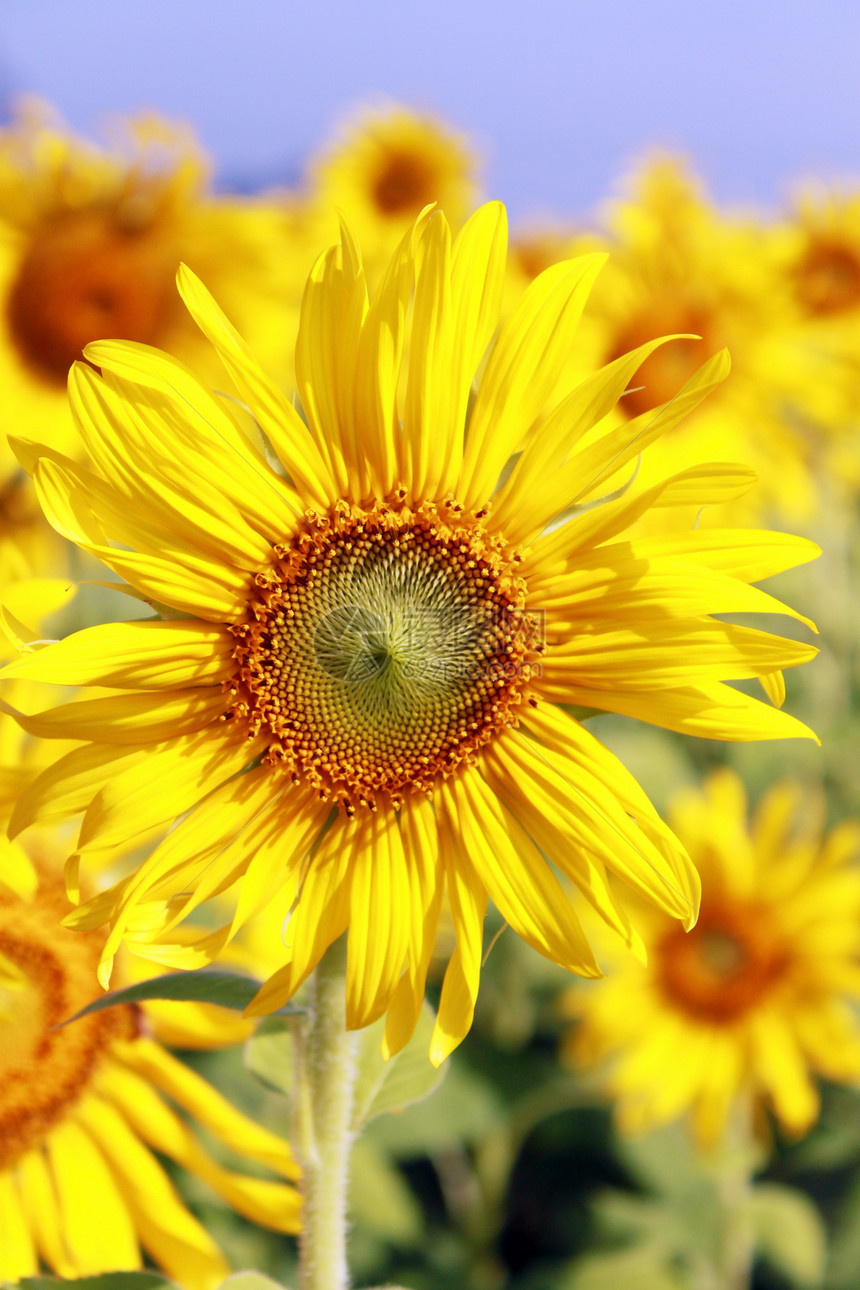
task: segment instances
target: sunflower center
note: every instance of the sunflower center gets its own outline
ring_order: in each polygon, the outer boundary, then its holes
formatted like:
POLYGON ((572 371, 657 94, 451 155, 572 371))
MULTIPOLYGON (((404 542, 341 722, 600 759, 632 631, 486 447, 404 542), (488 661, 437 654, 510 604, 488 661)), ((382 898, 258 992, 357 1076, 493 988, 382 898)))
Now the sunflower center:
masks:
POLYGON ((674 927, 659 944, 657 952, 658 979, 666 998, 697 1019, 718 1023, 730 1022, 755 1007, 784 974, 788 966, 788 954, 780 937, 769 924, 766 911, 722 901, 704 911, 696 927, 688 933, 674 927))
POLYGON ((540 650, 536 619, 524 611, 524 585, 510 569, 515 559, 473 519, 466 523, 456 505, 412 509, 396 504, 362 509, 342 506, 334 516, 309 516, 290 547, 275 548, 272 572, 259 575, 247 621, 233 628, 237 641, 232 716, 247 719, 255 731, 268 731, 272 738, 267 756, 352 812, 359 806, 374 806, 377 793, 385 791, 398 801, 405 790, 431 791, 437 776, 455 772, 501 729, 515 722, 519 705, 526 700, 540 650))
POLYGON ((671 400, 698 369, 707 356, 720 347, 715 331, 714 320, 709 310, 682 300, 668 299, 661 302, 656 300, 638 314, 618 333, 605 361, 611 361, 660 335, 691 333, 700 336, 702 340, 682 339, 670 341, 656 349, 637 370, 630 382, 631 390, 622 399, 619 407, 633 418, 671 400))
POLYGON ((796 290, 802 305, 813 315, 824 316, 845 312, 860 305, 860 257, 854 249, 834 240, 822 239, 812 241, 795 271, 796 290))
POLYGON ((46 224, 34 237, 23 257, 7 299, 7 320, 11 337, 23 361, 43 380, 65 385, 68 370, 89 341, 106 338, 156 343, 173 308, 173 278, 178 258, 170 245, 154 235, 151 226, 125 217, 123 212, 106 208, 68 214, 46 224))
POLYGON ((68 931, 57 924, 69 908, 61 883, 43 886, 31 902, 0 894, 0 953, 15 975, 13 980, 0 986, 0 1171, 38 1143, 81 1097, 103 1052, 116 1039, 133 1037, 137 1030, 133 1009, 121 1007, 93 1014, 57 1031, 51 1029, 98 995, 96 971, 102 937, 68 931))
POLYGON ((404 216, 417 213, 438 196, 434 191, 435 175, 433 170, 421 156, 404 150, 391 152, 385 159, 384 164, 377 175, 372 189, 375 205, 379 212, 386 216, 404 216))

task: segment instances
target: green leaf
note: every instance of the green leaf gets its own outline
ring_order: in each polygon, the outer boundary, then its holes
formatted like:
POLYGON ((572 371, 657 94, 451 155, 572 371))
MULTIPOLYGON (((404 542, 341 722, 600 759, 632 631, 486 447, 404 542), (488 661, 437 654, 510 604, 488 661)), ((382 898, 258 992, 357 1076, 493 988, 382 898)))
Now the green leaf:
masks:
POLYGON ((660 1247, 643 1244, 619 1251, 587 1255, 576 1260, 567 1273, 557 1284, 558 1290, 619 1290, 620 1286, 627 1290, 688 1290, 689 1282, 669 1266, 664 1252, 660 1247))
POLYGON ((753 1226, 756 1248, 762 1257, 793 1284, 806 1290, 814 1290, 822 1285, 827 1251, 825 1230, 818 1209, 804 1194, 775 1184, 762 1184, 754 1188, 750 1200, 750 1213, 753 1226))
POLYGON ((424 1227, 421 1209, 414 1195, 400 1171, 381 1148, 367 1136, 355 1141, 352 1152, 349 1211, 352 1224, 381 1238, 389 1244, 412 1248, 421 1243, 424 1227))
POLYGON ((385 1027, 385 1016, 361 1032, 357 1066, 353 1123, 353 1132, 359 1132, 364 1125, 386 1112, 398 1111, 427 1097, 444 1078, 446 1067, 433 1067, 429 1057, 429 1046, 435 1023, 435 1013, 425 1001, 412 1038, 400 1053, 386 1061, 382 1054, 382 1043, 385 1027))
POLYGON ((455 1062, 451 1065, 442 1088, 434 1100, 431 1114, 422 1106, 407 1107, 402 1113, 377 1119, 369 1130, 374 1140, 400 1159, 452 1149, 459 1150, 465 1144, 476 1143, 505 1119, 505 1107, 491 1084, 480 1074, 464 1064, 455 1062))
MULTIPOLYGON (((75 1290, 177 1290, 176 1285, 159 1273, 151 1271, 124 1271, 81 1277, 74 1280, 75 1290)), ((62 1287, 69 1287, 69 1281, 58 1278, 37 1276, 39 1277, 26 1277, 15 1283, 22 1290, 58 1290, 62 1287)), ((10 1283, 2 1282, 4 1286, 10 1283)))
POLYGON ((245 1064, 247 1069, 267 1087, 288 1097, 293 1095, 293 1044, 289 1022, 274 1014, 263 1020, 245 1047, 245 1064))
POLYGON ((287 1290, 281 1284, 258 1272, 250 1270, 235 1273, 226 1278, 217 1289, 219 1290, 287 1290))
MULTIPOLYGON (((261 982, 251 977, 222 969, 202 968, 196 970, 167 973, 103 995, 60 1024, 60 1028, 88 1014, 119 1005, 150 1000, 167 1000, 187 1002, 204 1002, 243 1012, 260 988, 261 982)), ((288 1005, 278 1011, 282 1013, 301 1011, 288 1005)))

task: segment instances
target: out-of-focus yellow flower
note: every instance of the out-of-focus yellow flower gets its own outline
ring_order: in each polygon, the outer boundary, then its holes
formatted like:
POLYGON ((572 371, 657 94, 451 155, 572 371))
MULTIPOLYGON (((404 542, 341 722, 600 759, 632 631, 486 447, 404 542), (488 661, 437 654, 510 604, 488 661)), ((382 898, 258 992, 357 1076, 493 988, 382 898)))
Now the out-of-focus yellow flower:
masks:
POLYGON ((860 316, 860 191, 839 192, 809 186, 800 194, 794 224, 794 257, 787 267, 793 282, 793 292, 799 308, 806 317, 822 320, 860 316))
POLYGON ((337 209, 343 210, 357 231, 367 272, 372 278, 405 232, 426 205, 436 202, 455 228, 461 224, 477 200, 476 156, 468 141, 436 118, 395 104, 356 111, 340 128, 338 139, 310 163, 312 186, 311 203, 330 216, 337 209))
POLYGON ((614 968, 602 982, 567 993, 567 1004, 580 1021, 567 1046, 568 1056, 587 1063, 608 1062, 608 1086, 616 1100, 617 1118, 623 1131, 643 1131, 691 1111, 694 1130, 704 1145, 718 1141, 738 1104, 767 1104, 788 1133, 808 1131, 817 1116, 819 1102, 813 1075, 851 1082, 860 1077, 860 1029, 853 1006, 860 993, 860 824, 844 822, 822 838, 820 797, 786 781, 775 786, 763 798, 749 824, 743 786, 731 771, 713 773, 702 790, 678 796, 668 818, 701 872, 703 892, 699 922, 688 934, 659 913, 649 912, 644 920, 648 967, 614 951, 614 968))
POLYGON ((801 425, 813 446, 817 467, 837 497, 846 490, 855 497, 860 486, 860 417, 857 392, 860 387, 860 188, 831 188, 809 183, 799 192, 791 215, 768 229, 768 249, 781 279, 786 300, 786 327, 790 330, 797 359, 785 372, 788 415, 801 425))
MULTIPOLYGON (((808 437, 788 415, 798 353, 792 343, 785 281, 777 271, 759 220, 725 216, 704 198, 696 181, 675 161, 660 158, 645 165, 633 178, 629 197, 608 208, 606 244, 611 256, 592 296, 583 326, 583 349, 577 360, 596 367, 635 347, 652 335, 690 335, 702 339, 677 339, 651 354, 631 380, 631 388, 621 403, 632 419, 663 403, 698 369, 704 355, 725 344, 732 356, 732 377, 642 463, 642 481, 707 460, 742 461, 758 471, 760 485, 732 507, 731 516, 757 521, 767 516, 808 520, 817 496, 808 437)), ((705 513, 704 523, 724 522, 705 513)))
MULTIPOLYGON (((0 889, 0 952, 16 971, 16 979, 0 982, 0 1279, 11 1281, 38 1273, 40 1258, 63 1278, 141 1267, 143 1250, 188 1290, 209 1290, 230 1271, 212 1237, 190 1213, 154 1154, 164 1156, 198 1176, 231 1206, 254 1221, 284 1232, 299 1230, 299 1192, 288 1183, 249 1176, 221 1165, 208 1153, 187 1121, 171 1108, 174 1102, 238 1157, 262 1165, 292 1181, 298 1173, 285 1142, 237 1111, 215 1089, 162 1047, 149 1005, 125 1005, 92 1014, 61 1029, 54 1028, 98 995, 95 972, 103 936, 69 931, 58 925, 69 908, 55 854, 46 857, 43 847, 35 858, 41 876, 38 890, 25 899, 0 889)), ((173 1041, 199 1043, 194 1007, 186 1037, 182 1018, 189 1005, 170 1004, 170 1028, 173 1041)))
POLYGON ((295 290, 287 291, 289 244, 284 216, 274 203, 214 196, 208 191, 207 166, 189 130, 148 115, 127 122, 116 148, 106 151, 72 135, 43 103, 28 100, 12 125, 0 130, 0 379, 4 393, 0 427, 0 486, 14 476, 18 466, 6 446, 6 433, 34 434, 66 451, 75 443, 66 394, 67 371, 89 341, 114 337, 162 345, 215 378, 211 355, 177 303, 173 282, 180 259, 190 264, 212 282, 278 376, 291 379, 289 312, 296 309, 295 290))
POLYGON ((149 918, 151 949, 167 962, 191 965, 219 953, 258 909, 284 893, 296 902, 288 927, 289 961, 260 992, 258 1010, 278 1008, 348 927, 347 1024, 356 1029, 387 1013, 386 1048, 399 1051, 417 1024, 442 896, 448 892, 457 940, 443 984, 431 1055, 440 1062, 469 1031, 480 975, 487 898, 529 945, 570 970, 593 976, 600 969, 550 859, 629 945, 639 944, 607 869, 688 925, 696 917, 698 875, 631 776, 565 709, 571 703, 626 713, 676 730, 730 740, 810 735, 805 725, 723 682, 794 666, 816 653, 810 646, 726 622, 714 614, 793 612, 750 584, 818 554, 812 543, 781 534, 723 530, 627 541, 627 526, 650 508, 732 497, 750 484, 744 468, 702 467, 601 504, 606 479, 706 397, 728 370, 725 353, 708 360, 680 398, 638 422, 605 423, 654 341, 581 382, 567 362, 600 256, 562 262, 539 276, 500 326, 507 234, 504 208, 492 203, 476 212, 453 239, 444 215, 423 216, 405 236, 371 297, 351 230, 318 260, 305 292, 296 361, 304 423, 192 273, 179 274, 184 301, 225 362, 272 448, 265 457, 226 405, 163 352, 118 341, 90 346, 69 387, 92 466, 79 467, 34 444, 21 446, 52 524, 179 617, 91 627, 6 667, 7 677, 118 688, 125 693, 55 707, 28 720, 33 735, 82 739, 85 746, 40 776, 17 803, 17 830, 57 810, 86 811, 78 843, 85 858, 184 816, 138 870, 69 918, 81 928, 111 922, 100 975, 106 981, 118 943, 149 918), (231 922, 166 956, 165 937, 203 902, 232 886, 239 900, 231 922))

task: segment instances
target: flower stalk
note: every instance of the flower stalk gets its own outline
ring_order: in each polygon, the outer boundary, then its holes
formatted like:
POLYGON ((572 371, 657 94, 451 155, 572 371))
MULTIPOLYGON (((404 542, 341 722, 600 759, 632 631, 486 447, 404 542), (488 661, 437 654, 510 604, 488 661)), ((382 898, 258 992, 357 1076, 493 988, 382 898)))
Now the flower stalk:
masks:
POLYGON ((346 936, 329 946, 312 977, 308 1024, 296 1031, 296 1076, 294 1110, 294 1149, 303 1170, 303 1222, 300 1243, 300 1290, 348 1290, 350 1284, 346 1253, 349 1158, 353 1138, 352 1123, 356 1061, 357 1035, 346 1030, 345 998, 346 936))
POLYGON ((736 1107, 717 1172, 716 1184, 720 1215, 720 1228, 715 1285, 721 1290, 751 1290, 755 1245, 751 1202, 756 1153, 752 1121, 752 1105, 736 1107))

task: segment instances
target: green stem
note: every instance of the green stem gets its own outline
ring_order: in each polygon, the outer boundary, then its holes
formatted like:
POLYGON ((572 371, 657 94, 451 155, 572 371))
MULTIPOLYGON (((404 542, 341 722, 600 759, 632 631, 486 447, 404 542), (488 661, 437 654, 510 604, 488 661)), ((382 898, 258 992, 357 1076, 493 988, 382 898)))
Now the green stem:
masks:
POLYGON ((727 1135, 725 1151, 717 1179, 717 1188, 721 1211, 720 1251, 717 1278, 719 1290, 749 1290, 751 1285, 755 1250, 750 1201, 752 1192, 754 1154, 752 1132, 752 1111, 744 1106, 743 1111, 739 1109, 727 1135))
POLYGON ((300 1242, 300 1290, 348 1290, 350 1284, 346 1254, 348 1170, 352 1131, 356 1035, 346 1030, 345 1005, 346 936, 328 948, 312 977, 308 1027, 296 1046, 296 1089, 294 1105, 294 1147, 303 1171, 303 1227, 300 1242))

